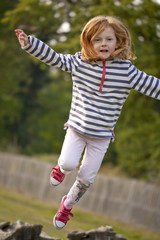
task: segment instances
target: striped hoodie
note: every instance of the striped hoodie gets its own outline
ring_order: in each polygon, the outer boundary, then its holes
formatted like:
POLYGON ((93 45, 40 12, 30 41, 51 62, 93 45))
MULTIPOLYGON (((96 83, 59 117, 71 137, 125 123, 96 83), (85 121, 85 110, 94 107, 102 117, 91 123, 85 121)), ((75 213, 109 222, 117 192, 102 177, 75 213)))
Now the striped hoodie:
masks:
POLYGON ((47 45, 35 37, 30 36, 30 44, 24 47, 23 49, 46 64, 57 67, 64 71, 71 72, 73 84, 71 109, 70 110, 69 119, 66 125, 71 128, 80 133, 92 137, 100 138, 113 137, 113 131, 118 119, 124 103, 132 88, 146 95, 156 99, 160 99, 160 80, 155 77, 147 75, 147 74, 137 69, 129 60, 115 59, 106 60, 106 61, 99 60, 91 62, 85 61, 82 57, 80 52, 78 52, 74 55, 57 53, 47 45))

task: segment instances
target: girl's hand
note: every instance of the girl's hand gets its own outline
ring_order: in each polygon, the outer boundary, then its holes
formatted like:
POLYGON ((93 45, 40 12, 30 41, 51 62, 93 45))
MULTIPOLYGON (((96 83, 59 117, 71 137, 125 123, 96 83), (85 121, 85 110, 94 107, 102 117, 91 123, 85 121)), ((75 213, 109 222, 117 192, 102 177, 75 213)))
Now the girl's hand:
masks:
POLYGON ((15 29, 15 32, 20 44, 22 48, 26 46, 29 42, 28 36, 22 31, 24 30, 19 29, 15 29))

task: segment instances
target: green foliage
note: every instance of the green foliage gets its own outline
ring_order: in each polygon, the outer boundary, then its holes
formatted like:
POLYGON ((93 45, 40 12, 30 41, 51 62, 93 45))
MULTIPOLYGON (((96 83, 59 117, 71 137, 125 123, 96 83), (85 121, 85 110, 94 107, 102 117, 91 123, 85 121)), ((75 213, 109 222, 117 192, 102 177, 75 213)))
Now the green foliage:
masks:
MULTIPOLYGON (((52 46, 58 52, 74 54, 76 51, 80 51, 80 38, 81 30, 89 19, 97 15, 114 15, 120 17, 129 29, 133 40, 133 50, 137 57, 135 64, 138 68, 144 71, 148 74, 156 76, 160 78, 160 70, 159 66, 160 60, 160 29, 159 25, 160 19, 160 5, 151 0, 141 1, 137 5, 136 1, 128 0, 117 1, 109 0, 80 0, 74 1, 52 0, 48 1, 28 0, 14 1, 2 0, 0 4, 0 27, 1 31, 0 44, 1 57, 0 62, 1 73, 0 80, 0 149, 6 149, 10 145, 16 146, 21 152, 29 154, 59 152, 62 144, 64 135, 63 124, 67 121, 71 98, 71 91, 72 83, 68 74, 58 71, 54 74, 51 74, 50 68, 31 57, 26 55, 19 47, 17 40, 13 32, 14 28, 22 28, 29 34, 33 34, 52 46), (59 31, 64 22, 70 23, 70 30, 66 29, 59 31)), ((113 163, 113 165, 120 165, 128 176, 142 178, 151 181, 159 181, 160 175, 159 163, 160 155, 159 149, 160 141, 159 121, 160 113, 160 102, 134 92, 129 97, 123 109, 115 130, 116 138, 115 143, 112 143, 104 161, 108 161, 113 163)))
MULTIPOLYGON (((62 145, 65 132, 63 128, 64 123, 68 120, 69 111, 71 99, 71 81, 64 80, 64 72, 61 76, 63 80, 58 79, 58 81, 51 83, 42 89, 38 94, 37 102, 39 107, 28 119, 28 130, 27 135, 30 136, 30 144, 26 145, 25 152, 30 154, 34 152, 39 153, 47 152, 50 153, 54 152, 55 153, 59 153, 62 145), (31 124, 36 121, 36 125, 31 124)), ((65 77, 66 79, 66 74, 65 77)))
POLYGON ((133 92, 124 106, 117 128, 118 135, 117 140, 115 144, 118 152, 118 161, 123 170, 128 173, 128 175, 132 177, 146 179, 150 181, 156 182, 160 182, 160 167, 159 163, 160 155, 160 135, 160 131, 159 112, 153 111, 155 100, 150 99, 147 97, 142 97, 139 93, 133 92))

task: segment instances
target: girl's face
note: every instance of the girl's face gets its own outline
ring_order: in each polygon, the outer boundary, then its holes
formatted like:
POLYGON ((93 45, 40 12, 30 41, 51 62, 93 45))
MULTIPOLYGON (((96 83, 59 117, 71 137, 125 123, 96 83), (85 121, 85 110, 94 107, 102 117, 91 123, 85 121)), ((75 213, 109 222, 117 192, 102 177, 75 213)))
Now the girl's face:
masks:
POLYGON ((114 51, 118 48, 117 41, 114 30, 113 29, 111 26, 107 26, 102 32, 96 36, 92 42, 93 46, 93 47, 95 51, 99 56, 99 58, 104 59, 108 59, 114 51))

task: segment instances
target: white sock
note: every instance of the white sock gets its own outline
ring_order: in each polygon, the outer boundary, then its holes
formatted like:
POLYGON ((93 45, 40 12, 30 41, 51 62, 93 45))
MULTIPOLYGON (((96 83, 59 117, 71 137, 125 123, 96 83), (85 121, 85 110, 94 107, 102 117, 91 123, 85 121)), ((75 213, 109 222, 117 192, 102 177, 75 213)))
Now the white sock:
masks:
POLYGON ((72 208, 74 204, 70 202, 71 201, 67 198, 64 203, 65 208, 69 209, 73 209, 72 208))

